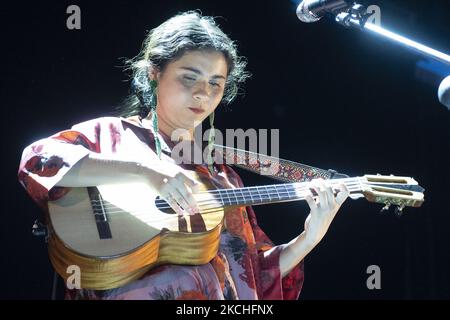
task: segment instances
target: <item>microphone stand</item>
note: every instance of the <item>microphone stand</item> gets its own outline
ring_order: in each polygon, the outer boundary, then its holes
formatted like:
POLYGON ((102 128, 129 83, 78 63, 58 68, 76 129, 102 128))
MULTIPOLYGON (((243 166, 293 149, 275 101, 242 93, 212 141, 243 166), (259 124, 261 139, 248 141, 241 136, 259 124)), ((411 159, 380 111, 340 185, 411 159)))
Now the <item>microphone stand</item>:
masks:
MULTIPOLYGON (((415 51, 423 55, 431 58, 447 65, 450 65, 450 56, 446 54, 412 40, 385 29, 378 25, 367 22, 368 18, 371 16, 363 5, 354 3, 351 8, 347 7, 344 11, 336 14, 335 18, 338 23, 346 27, 354 27, 367 32, 383 37, 415 51)), ((450 75, 448 75, 441 83, 438 90, 438 97, 440 102, 450 110, 450 75)))
POLYGON ((367 32, 381 36, 424 55, 432 58, 448 65, 450 65, 450 56, 446 54, 394 33, 375 24, 367 22, 367 19, 372 15, 366 12, 366 9, 363 5, 355 4, 347 11, 336 14, 336 21, 346 27, 355 27, 367 32))

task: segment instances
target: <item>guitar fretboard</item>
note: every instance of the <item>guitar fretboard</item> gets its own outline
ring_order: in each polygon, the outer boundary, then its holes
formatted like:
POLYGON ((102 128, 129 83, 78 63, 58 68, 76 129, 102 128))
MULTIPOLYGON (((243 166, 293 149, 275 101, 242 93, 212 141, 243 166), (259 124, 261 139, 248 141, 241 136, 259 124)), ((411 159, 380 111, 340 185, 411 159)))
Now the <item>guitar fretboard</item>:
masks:
MULTIPOLYGON (((221 189, 209 191, 219 203, 225 206, 234 206, 255 205, 272 203, 292 201, 300 200, 304 199, 306 195, 310 193, 310 182, 304 182, 300 183, 293 183, 250 187, 246 187, 231 189, 221 189)), ((332 185, 337 185, 341 183, 346 184, 349 189, 353 193, 360 191, 359 183, 357 179, 353 178, 346 178, 344 179, 337 179, 332 182, 332 185)))
POLYGON ((295 187, 289 184, 284 185, 264 186, 241 188, 216 190, 216 192, 212 192, 217 200, 224 206, 265 204, 269 203, 299 200, 301 197, 295 187))

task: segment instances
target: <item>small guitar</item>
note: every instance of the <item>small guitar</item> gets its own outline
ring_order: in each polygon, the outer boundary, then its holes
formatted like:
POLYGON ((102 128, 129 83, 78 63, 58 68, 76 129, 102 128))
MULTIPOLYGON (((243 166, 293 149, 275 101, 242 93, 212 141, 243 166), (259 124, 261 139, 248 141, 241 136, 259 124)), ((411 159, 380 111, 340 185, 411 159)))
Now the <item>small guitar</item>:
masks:
MULTIPOLYGON (((210 190, 203 185, 200 192, 194 194, 201 212, 191 216, 179 216, 146 183, 137 183, 105 185, 95 187, 73 188, 62 198, 49 203, 50 232, 49 241, 49 255, 55 269, 65 280, 69 275, 66 269, 71 265, 78 265, 81 271, 81 287, 92 289, 108 289, 121 286, 139 277, 152 267, 161 264, 177 264, 198 265, 208 263, 217 254, 226 207, 255 205, 302 200, 310 191, 310 182, 302 182, 227 189, 210 190)), ((350 197, 354 199, 365 197, 369 202, 383 203, 386 210, 391 204, 397 206, 399 214, 405 206, 418 207, 424 202, 423 188, 412 178, 404 177, 373 175, 366 175, 361 177, 327 180, 334 186, 344 183, 350 192, 350 197)))

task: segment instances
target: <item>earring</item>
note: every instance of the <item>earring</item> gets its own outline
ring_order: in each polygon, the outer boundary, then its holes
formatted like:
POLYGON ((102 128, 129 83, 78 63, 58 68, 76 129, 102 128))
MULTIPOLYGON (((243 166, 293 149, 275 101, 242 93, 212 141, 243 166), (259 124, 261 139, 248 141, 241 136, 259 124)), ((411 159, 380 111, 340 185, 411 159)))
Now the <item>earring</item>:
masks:
POLYGON ((158 136, 159 129, 158 128, 158 119, 156 110, 157 102, 157 81, 155 80, 151 80, 150 83, 150 91, 149 104, 150 110, 152 117, 152 123, 154 138, 156 152, 159 158, 161 158, 161 144, 160 140, 158 136))
POLYGON ((207 148, 208 148, 207 160, 208 168, 211 174, 215 173, 214 172, 213 160, 212 153, 214 148, 213 143, 214 145, 215 135, 214 121, 215 115, 213 111, 209 116, 210 129, 209 134, 208 140, 208 144, 207 148))

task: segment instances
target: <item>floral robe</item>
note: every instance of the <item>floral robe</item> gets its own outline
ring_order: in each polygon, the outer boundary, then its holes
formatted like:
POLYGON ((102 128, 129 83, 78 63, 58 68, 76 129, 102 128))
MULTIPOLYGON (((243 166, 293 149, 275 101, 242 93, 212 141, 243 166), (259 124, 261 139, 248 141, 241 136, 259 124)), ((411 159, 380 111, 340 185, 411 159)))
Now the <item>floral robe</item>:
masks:
MULTIPOLYGON (((258 227, 255 215, 251 207, 226 209, 225 222, 227 227, 222 231, 219 252, 208 264, 196 266, 176 265, 164 265, 151 269, 140 278, 119 288, 107 290, 66 290, 66 299, 249 299, 298 299, 303 283, 303 261, 286 276, 281 278, 279 263, 281 247, 275 247, 263 231, 258 227), (264 256, 263 252, 272 248, 272 251, 264 256)), ((145 127, 138 117, 123 118, 111 117, 103 117, 76 124, 69 130, 65 130, 30 144, 23 152, 18 173, 19 180, 29 195, 44 211, 48 211, 47 202, 58 199, 66 194, 71 188, 54 186, 74 164, 92 152, 127 157, 132 151, 134 156, 145 158, 155 157, 154 140, 151 130, 145 127)), ((185 169, 194 170, 215 185, 224 188, 232 188, 244 186, 240 178, 228 165, 215 165, 215 171, 212 175, 205 164, 199 165, 185 165, 185 169)), ((167 136, 162 136, 167 145, 174 145, 167 136)))

